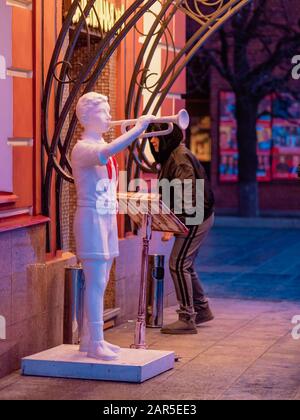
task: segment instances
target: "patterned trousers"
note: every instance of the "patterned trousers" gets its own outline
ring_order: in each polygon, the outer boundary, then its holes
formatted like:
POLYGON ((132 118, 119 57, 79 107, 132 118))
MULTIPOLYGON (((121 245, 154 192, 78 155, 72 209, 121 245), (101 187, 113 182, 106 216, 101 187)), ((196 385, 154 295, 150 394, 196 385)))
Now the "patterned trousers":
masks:
POLYGON ((179 313, 183 313, 193 315, 196 310, 197 313, 197 305, 200 305, 207 301, 204 290, 194 266, 195 260, 201 247, 214 223, 214 215, 212 215, 201 225, 191 227, 188 235, 176 235, 175 241, 170 258, 170 269, 176 292, 178 302, 180 306, 179 313))

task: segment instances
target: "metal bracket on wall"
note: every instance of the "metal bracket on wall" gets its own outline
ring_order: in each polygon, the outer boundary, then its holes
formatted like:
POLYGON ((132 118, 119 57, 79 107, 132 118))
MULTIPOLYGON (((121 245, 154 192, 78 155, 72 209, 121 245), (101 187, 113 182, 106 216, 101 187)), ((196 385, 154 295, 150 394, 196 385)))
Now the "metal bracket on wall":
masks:
POLYGON ((17 203, 15 202, 18 200, 18 196, 12 193, 4 193, 0 192, 0 205, 6 204, 5 205, 17 203))
POLYGON ((7 76, 14 77, 32 79, 33 77, 33 71, 31 70, 9 67, 6 72, 7 76))
POLYGON ((32 147, 33 145, 33 139, 31 138, 24 138, 18 137, 20 138, 14 137, 7 139, 7 145, 12 146, 27 146, 32 147))
POLYGON ((32 1, 30 0, 6 0, 6 5, 11 6, 13 6, 29 10, 32 10, 32 1))
POLYGON ((22 216, 27 215, 32 216, 33 212, 33 208, 31 207, 26 207, 22 208, 9 210, 0 210, 0 218, 8 218, 18 216, 22 216))

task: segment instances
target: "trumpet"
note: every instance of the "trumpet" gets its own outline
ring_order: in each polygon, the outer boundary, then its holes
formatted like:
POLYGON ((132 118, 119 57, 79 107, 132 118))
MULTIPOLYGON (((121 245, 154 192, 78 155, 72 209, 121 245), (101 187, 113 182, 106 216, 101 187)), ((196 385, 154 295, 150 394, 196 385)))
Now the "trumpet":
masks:
MULTIPOLYGON (((190 118, 188 113, 185 109, 181 109, 177 115, 161 117, 154 118, 152 123, 157 124, 168 124, 168 128, 165 130, 147 133, 143 133, 139 138, 149 138, 163 136, 170 134, 174 128, 174 124, 178 125, 183 131, 188 127, 190 122, 190 118)), ((110 124, 111 128, 117 126, 121 126, 122 133, 125 133, 127 131, 127 127, 135 125, 138 120, 136 119, 127 120, 113 121, 110 124)))

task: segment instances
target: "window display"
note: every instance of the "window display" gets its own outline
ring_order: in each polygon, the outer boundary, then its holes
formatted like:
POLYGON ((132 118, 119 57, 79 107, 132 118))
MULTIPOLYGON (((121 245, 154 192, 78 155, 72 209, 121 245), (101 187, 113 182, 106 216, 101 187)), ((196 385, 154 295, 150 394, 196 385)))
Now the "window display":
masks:
POLYGON ((284 95, 278 96, 273 100, 273 116, 274 114, 272 131, 273 143, 273 179, 297 179, 297 168, 300 162, 300 104, 294 101, 288 94, 284 95))
POLYGON ((207 116, 200 118, 195 118, 195 117, 191 119, 191 150, 194 155, 202 162, 211 162, 211 125, 210 118, 207 116))
MULTIPOLYGON (((300 104, 296 102, 288 95, 280 95, 282 96, 266 97, 261 103, 259 109, 259 117, 257 123, 257 152, 258 160, 257 179, 261 182, 266 182, 271 180, 286 179, 297 179, 297 168, 300 163, 300 104)), ((220 127, 219 138, 220 156, 219 171, 220 181, 227 182, 237 182, 238 178, 238 157, 237 136, 236 132, 237 126, 235 116, 235 96, 233 92, 224 92, 223 90, 220 94, 220 127)))

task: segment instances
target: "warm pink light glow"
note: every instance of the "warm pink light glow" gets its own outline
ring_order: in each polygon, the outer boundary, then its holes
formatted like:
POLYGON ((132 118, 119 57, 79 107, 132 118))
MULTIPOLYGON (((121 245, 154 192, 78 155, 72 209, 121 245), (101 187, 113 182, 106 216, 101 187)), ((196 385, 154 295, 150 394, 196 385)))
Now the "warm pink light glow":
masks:
POLYGON ((12 65, 12 30, 11 26, 12 18, 12 8, 6 5, 2 0, 0 3, 0 55, 2 59, 0 58, 0 130, 0 191, 12 192, 12 151, 11 147, 7 145, 7 138, 13 136, 13 83, 12 78, 6 76, 5 62, 7 67, 12 65))

